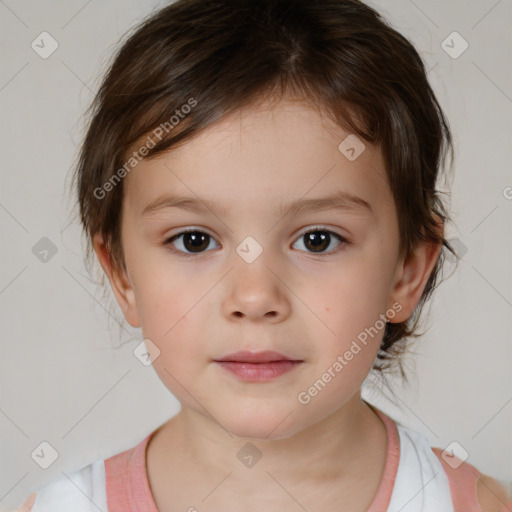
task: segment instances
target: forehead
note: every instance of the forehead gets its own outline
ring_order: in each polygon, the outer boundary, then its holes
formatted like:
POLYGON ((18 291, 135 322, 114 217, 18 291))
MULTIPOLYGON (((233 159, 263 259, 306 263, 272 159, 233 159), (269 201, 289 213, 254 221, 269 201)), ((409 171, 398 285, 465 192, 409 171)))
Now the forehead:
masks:
POLYGON ((274 208, 278 214, 282 206, 300 198, 305 199, 343 192, 370 204, 374 216, 393 205, 380 148, 360 139, 341 128, 307 103, 284 99, 279 102, 240 110, 205 129, 192 139, 151 159, 142 159, 125 178, 125 207, 140 216, 149 204, 166 194, 192 196, 220 206, 225 214, 229 209, 254 211, 274 208))

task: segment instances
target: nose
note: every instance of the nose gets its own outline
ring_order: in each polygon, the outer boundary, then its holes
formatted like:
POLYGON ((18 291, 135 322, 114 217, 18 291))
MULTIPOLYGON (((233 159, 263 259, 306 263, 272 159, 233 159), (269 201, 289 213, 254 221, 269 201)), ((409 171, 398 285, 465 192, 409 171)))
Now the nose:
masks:
POLYGON ((229 274, 228 289, 222 306, 224 315, 231 321, 247 321, 258 322, 269 321, 273 323, 283 322, 290 314, 290 298, 285 281, 277 270, 268 266, 268 261, 261 256, 251 264, 241 260, 235 262, 235 268, 229 274))

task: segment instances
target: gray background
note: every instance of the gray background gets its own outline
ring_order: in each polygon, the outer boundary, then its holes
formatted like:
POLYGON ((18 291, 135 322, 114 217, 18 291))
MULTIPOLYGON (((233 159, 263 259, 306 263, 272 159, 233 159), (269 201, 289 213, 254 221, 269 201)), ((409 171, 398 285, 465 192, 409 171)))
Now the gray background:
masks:
MULTIPOLYGON (((2 235, 0 277, 0 297, 2 336, 0 365, 0 511, 18 506, 29 492, 62 475, 136 445, 148 433, 178 411, 179 403, 163 386, 150 366, 144 367, 131 352, 143 339, 139 330, 120 328, 115 318, 121 315, 91 280, 84 266, 80 229, 71 210, 75 199, 66 192, 83 130, 83 116, 116 43, 125 31, 164 1, 0 1, 0 44, 3 54, 0 76, 1 140, 0 222, 2 235), (30 45, 45 30, 59 43, 56 51, 44 60, 30 45), (58 458, 45 470, 30 456, 44 440, 58 451, 58 458), (42 262, 32 250, 46 236, 58 251, 42 262), (130 340, 118 350, 112 348, 130 340)), ((511 0, 454 1, 382 0, 373 4, 420 50, 430 70, 430 78, 455 133, 456 157, 451 206, 455 224, 448 227, 448 236, 464 254, 457 271, 440 286, 430 309, 429 331, 415 346, 416 355, 408 358, 411 386, 405 389, 394 383, 396 406, 370 385, 364 394, 368 400, 407 425, 429 436, 432 445, 444 448, 455 440, 469 453, 468 461, 481 471, 504 481, 512 481, 512 342, 512 279, 511 68, 511 0), (470 46, 457 59, 447 54, 441 44, 455 30, 470 46)), ((454 39, 452 52, 461 50, 461 40, 454 39)))

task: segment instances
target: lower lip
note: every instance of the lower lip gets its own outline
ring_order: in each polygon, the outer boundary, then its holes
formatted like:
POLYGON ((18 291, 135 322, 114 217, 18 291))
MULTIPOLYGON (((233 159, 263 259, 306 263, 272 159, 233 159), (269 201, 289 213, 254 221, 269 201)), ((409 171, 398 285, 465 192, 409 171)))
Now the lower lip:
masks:
POLYGON ((303 361, 280 360, 282 361, 278 361, 263 363, 254 363, 223 361, 216 361, 216 363, 242 380, 246 381, 261 382, 267 381, 280 376, 292 370, 299 365, 303 361))

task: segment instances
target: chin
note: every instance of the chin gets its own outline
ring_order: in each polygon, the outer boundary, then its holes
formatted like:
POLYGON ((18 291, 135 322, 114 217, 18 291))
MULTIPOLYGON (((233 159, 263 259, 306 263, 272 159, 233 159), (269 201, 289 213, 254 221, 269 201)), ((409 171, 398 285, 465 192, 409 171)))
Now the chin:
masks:
POLYGON ((294 435, 300 428, 295 422, 295 412, 289 410, 288 415, 282 413, 282 410, 278 411, 258 411, 254 409, 243 414, 238 411, 232 411, 233 416, 220 422, 227 431, 236 436, 248 440, 252 439, 266 441, 273 440, 286 439, 294 435))

